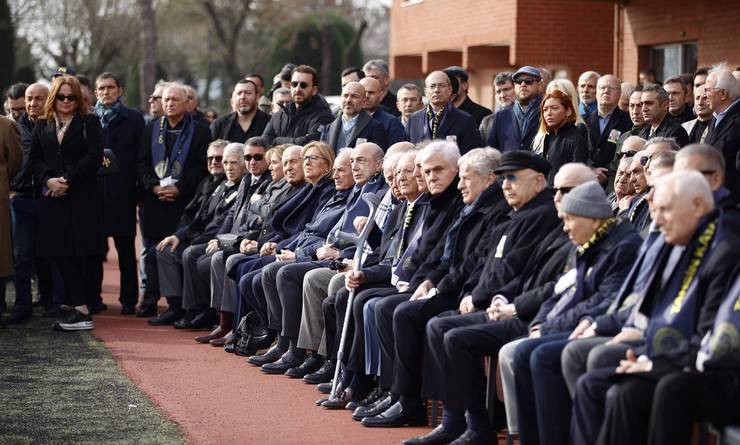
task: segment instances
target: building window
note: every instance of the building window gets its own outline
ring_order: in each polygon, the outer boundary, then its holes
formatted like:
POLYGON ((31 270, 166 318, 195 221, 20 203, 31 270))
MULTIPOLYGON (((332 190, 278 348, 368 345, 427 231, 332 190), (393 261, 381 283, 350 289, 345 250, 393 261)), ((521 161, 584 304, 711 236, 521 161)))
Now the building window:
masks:
POLYGON ((698 47, 696 42, 686 43, 670 44, 654 46, 650 47, 650 66, 655 69, 659 80, 662 80, 685 73, 693 73, 697 68, 697 57, 698 47))

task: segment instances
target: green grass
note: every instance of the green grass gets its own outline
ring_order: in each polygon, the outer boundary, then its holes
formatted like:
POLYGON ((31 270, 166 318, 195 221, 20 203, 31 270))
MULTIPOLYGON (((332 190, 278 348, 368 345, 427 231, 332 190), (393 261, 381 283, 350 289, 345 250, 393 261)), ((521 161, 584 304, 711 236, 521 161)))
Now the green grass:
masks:
POLYGON ((52 320, 43 318, 37 313, 29 322, 0 330, 0 444, 180 444, 184 442, 181 433, 123 373, 102 343, 87 332, 69 333, 50 331, 52 320))

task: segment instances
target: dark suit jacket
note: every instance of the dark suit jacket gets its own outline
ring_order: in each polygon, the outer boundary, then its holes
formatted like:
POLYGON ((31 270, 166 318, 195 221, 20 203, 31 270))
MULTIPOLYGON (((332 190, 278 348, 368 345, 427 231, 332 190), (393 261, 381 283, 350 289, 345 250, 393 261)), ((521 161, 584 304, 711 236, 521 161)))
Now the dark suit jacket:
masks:
POLYGON ((471 115, 475 120, 477 128, 481 123, 484 117, 493 113, 491 110, 479 104, 472 101, 470 97, 466 97, 466 98, 461 104, 458 108, 463 111, 471 115))
MULTIPOLYGON (((487 144, 489 146, 496 148, 502 152, 514 150, 531 150, 533 140, 538 130, 538 125, 530 125, 527 130, 526 134, 522 135, 516 121, 513 110, 514 106, 510 106, 499 111, 494 115, 487 144)), ((537 113, 537 123, 539 120, 539 110, 537 113)))
POLYGON ((399 118, 389 113, 382 108, 378 108, 372 115, 373 119, 379 122, 383 125, 387 132, 388 146, 404 140, 404 127, 399 118))
POLYGON ((740 163, 735 160, 740 161, 740 102, 737 102, 727 113, 718 126, 715 124, 716 119, 712 118, 705 140, 705 143, 713 146, 722 152, 726 163, 726 174, 725 185, 730 191, 734 202, 740 202, 740 174, 738 171, 740 165, 732 165, 740 163))
MULTIPOLYGON (((444 140, 447 136, 454 135, 457 139, 457 144, 462 155, 472 149, 480 146, 480 142, 476 124, 472 116, 467 113, 456 108, 449 103, 437 131, 436 139, 440 139, 444 140)), ((425 140, 432 139, 431 131, 427 117, 427 109, 426 107, 410 115, 406 128, 406 140, 415 144, 425 140)))
POLYGON ((354 148, 358 138, 363 138, 378 145, 385 151, 388 147, 388 137, 386 129, 381 122, 372 118, 369 113, 363 110, 357 118, 357 121, 352 129, 345 139, 345 143, 342 148, 337 146, 339 135, 342 130, 342 113, 328 126, 325 126, 321 137, 321 141, 325 142, 331 146, 336 153, 340 149, 346 147, 354 148))
POLYGON ((628 132, 632 128, 632 124, 629 114, 616 107, 612 113, 607 123, 603 132, 600 131, 598 110, 590 114, 586 120, 586 124, 588 131, 588 139, 590 151, 590 158, 594 167, 608 168, 615 155, 617 142, 622 133, 628 132), (609 138, 614 129, 618 132, 613 139, 609 138))
POLYGON ((249 138, 262 135, 266 127, 270 120, 270 115, 259 110, 257 110, 247 131, 244 132, 238 122, 236 112, 230 113, 217 119, 210 125, 211 135, 213 140, 222 139, 232 142, 244 143, 249 138))
MULTIPOLYGON (((667 114, 656 130, 652 137, 673 137, 681 148, 689 143, 688 135, 684 128, 667 114)), ((646 140, 650 139, 651 125, 646 125, 639 134, 639 136, 646 140)))
POLYGON ((389 90, 382 100, 380 104, 385 111, 393 115, 393 116, 400 117, 401 114, 397 106, 397 96, 389 90))

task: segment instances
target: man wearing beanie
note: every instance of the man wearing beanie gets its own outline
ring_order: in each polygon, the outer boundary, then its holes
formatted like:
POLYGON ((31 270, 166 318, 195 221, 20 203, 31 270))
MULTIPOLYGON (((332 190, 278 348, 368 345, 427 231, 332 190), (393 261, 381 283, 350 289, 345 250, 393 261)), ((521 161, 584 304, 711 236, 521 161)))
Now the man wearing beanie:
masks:
POLYGON ((511 367, 516 379, 503 379, 504 389, 513 387, 516 395, 516 412, 521 444, 567 444, 570 424, 571 402, 567 387, 560 371, 560 356, 570 337, 576 335, 581 323, 605 312, 625 279, 642 241, 628 221, 615 219, 612 215, 611 207, 603 189, 595 180, 573 188, 563 199, 560 206, 560 216, 564 224, 564 229, 575 247, 564 272, 554 287, 553 294, 543 305, 530 325, 529 338, 505 346, 513 349, 511 367))

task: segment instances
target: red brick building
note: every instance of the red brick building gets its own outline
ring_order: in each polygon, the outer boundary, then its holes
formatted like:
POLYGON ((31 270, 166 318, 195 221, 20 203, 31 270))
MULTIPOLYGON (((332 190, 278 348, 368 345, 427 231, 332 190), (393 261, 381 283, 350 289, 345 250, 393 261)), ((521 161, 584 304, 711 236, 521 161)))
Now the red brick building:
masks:
POLYGON ((419 79, 431 71, 451 65, 461 65, 470 72, 470 96, 488 107, 493 105, 492 77, 497 73, 523 65, 545 67, 574 81, 581 72, 592 69, 601 73, 614 73, 624 80, 636 82, 640 68, 654 67, 661 78, 695 70, 697 66, 707 66, 720 61, 727 61, 733 67, 740 65, 740 0, 711 4, 701 1, 671 0, 618 0, 614 1, 554 0, 394 0, 390 12, 390 66, 394 79, 419 79))

